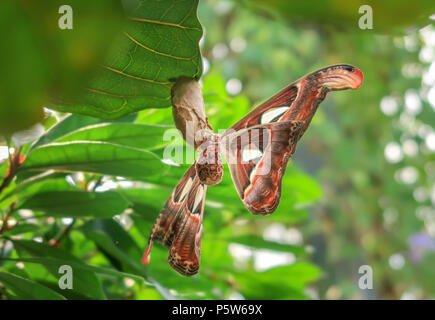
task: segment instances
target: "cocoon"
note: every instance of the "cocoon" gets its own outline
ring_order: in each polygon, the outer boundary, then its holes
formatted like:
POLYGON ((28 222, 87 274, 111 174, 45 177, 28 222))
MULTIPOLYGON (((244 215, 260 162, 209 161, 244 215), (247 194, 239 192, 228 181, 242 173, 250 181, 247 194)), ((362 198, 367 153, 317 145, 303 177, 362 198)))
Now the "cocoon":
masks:
POLYGON ((171 90, 171 97, 173 109, 173 116, 175 124, 178 130, 180 130, 186 142, 197 148, 202 142, 206 140, 207 132, 207 128, 212 129, 208 122, 205 112, 204 102, 200 85, 196 79, 184 76, 180 76, 176 80, 171 90))

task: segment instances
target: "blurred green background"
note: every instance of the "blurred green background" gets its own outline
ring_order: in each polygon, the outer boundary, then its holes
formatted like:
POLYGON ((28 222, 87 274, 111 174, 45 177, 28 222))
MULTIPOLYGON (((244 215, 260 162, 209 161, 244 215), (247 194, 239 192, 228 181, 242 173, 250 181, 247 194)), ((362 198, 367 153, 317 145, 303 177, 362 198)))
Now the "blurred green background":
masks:
MULTIPOLYGON (((1 101, 0 178, 0 299, 78 299, 173 299, 435 299, 435 15, 434 1, 323 1, 321 6, 317 2, 205 0, 199 1, 162 1, 122 0, 127 19, 106 31, 104 24, 83 28, 77 19, 73 31, 60 31, 57 27, 57 4, 45 9, 55 17, 39 20, 38 14, 23 20, 47 27, 32 35, 32 27, 14 36, 16 46, 7 46, 7 68, 21 71, 2 79, 1 88, 9 94, 1 101), (166 264, 167 250, 157 244, 153 249, 150 267, 142 267, 140 259, 155 219, 187 166, 172 166, 163 149, 170 143, 182 148, 182 142, 173 129, 168 79, 180 75, 200 76, 209 120, 215 130, 228 128, 258 103, 300 77, 323 66, 339 63, 350 63, 364 72, 364 83, 358 90, 332 93, 323 102, 300 143, 283 180, 283 193, 279 209, 269 217, 251 216, 239 199, 226 169, 222 183, 208 189, 204 220, 201 266, 198 276, 184 279, 166 264), (59 265, 71 265, 74 271, 74 290, 59 289, 59 265), (365 3, 373 7, 373 30, 360 30, 358 8, 365 3), (359 289, 359 269, 364 264, 373 269, 373 289, 359 289), (94 43, 92 35, 102 40, 89 50, 87 64, 71 65, 88 42, 94 43), (57 54, 41 61, 19 57, 45 57, 48 42, 57 54), (26 62, 39 77, 26 78, 26 67, 14 68, 26 62), (26 36, 38 43, 36 47, 22 49, 26 36), (30 80, 39 84, 27 90, 23 83, 30 80), (90 28, 94 31, 87 40, 80 36, 90 28), (30 130, 16 132, 36 122, 41 123, 30 130), (78 42, 65 42, 65 32, 78 42)), ((3 6, 22 18, 32 1, 4 2, 3 6)), ((84 2, 71 0, 72 9, 84 2)), ((110 12, 120 12, 97 3, 110 12)), ((94 14, 91 8, 76 7, 94 14)))

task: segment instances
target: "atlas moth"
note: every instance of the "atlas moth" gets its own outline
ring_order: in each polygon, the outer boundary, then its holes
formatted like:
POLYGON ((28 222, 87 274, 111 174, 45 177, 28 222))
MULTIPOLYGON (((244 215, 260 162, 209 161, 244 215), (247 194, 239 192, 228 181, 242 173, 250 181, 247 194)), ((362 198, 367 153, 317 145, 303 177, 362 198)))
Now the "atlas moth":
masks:
POLYGON ((172 89, 172 97, 174 121, 186 140, 196 147, 199 155, 198 159, 190 167, 176 186, 156 220, 143 256, 143 264, 148 265, 153 241, 160 242, 169 249, 168 263, 182 275, 189 276, 198 273, 200 262, 202 223, 207 187, 218 183, 222 180, 223 170, 221 152, 225 156, 234 185, 244 205, 253 215, 271 215, 277 208, 281 195, 281 185, 288 161, 295 151, 296 146, 308 127, 319 105, 325 99, 327 92, 359 88, 363 80, 363 73, 358 69, 348 64, 340 64, 326 67, 311 73, 292 83, 261 104, 222 134, 216 134, 212 132, 205 113, 203 100, 199 84, 194 78, 179 77, 172 89), (201 130, 206 133, 196 139, 186 133, 186 121, 193 121, 194 133, 201 130))

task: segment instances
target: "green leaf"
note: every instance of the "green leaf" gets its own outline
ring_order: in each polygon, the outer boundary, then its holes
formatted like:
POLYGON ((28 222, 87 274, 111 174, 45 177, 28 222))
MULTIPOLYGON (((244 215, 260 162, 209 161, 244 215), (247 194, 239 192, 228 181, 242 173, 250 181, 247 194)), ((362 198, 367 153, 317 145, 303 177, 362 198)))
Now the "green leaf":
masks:
POLYGON ((40 264, 45 265, 52 265, 56 267, 63 265, 70 265, 73 270, 82 272, 83 271, 88 271, 93 272, 100 275, 104 275, 108 276, 126 278, 131 278, 135 280, 143 282, 146 279, 142 276, 135 274, 123 272, 110 268, 89 265, 81 262, 77 262, 69 260, 62 259, 56 258, 38 257, 33 258, 28 258, 10 259, 6 259, 12 261, 19 261, 23 262, 40 264))
POLYGON ((142 251, 133 239, 117 222, 111 219, 94 219, 84 224, 80 229, 88 239, 90 239, 100 248, 105 252, 118 261, 121 266, 123 271, 135 273, 140 275, 144 275, 144 268, 141 263, 142 251))
POLYGON ((157 188, 141 189, 142 188, 128 189, 120 190, 121 194, 127 198, 132 204, 133 210, 138 213, 144 218, 149 221, 154 221, 172 192, 170 188, 163 188, 155 187, 157 188))
MULTIPOLYGON (((34 257, 41 258, 52 258, 65 260, 65 262, 69 261, 72 263, 82 263, 79 259, 72 255, 68 252, 61 249, 52 247, 46 244, 28 240, 19 240, 13 239, 12 241, 21 258, 27 258, 23 254, 23 250, 34 257)), ((105 295, 100 281, 94 272, 83 270, 79 272, 73 272, 73 290, 82 296, 97 299, 105 299, 105 295)), ((43 263, 44 267, 57 279, 62 275, 58 272, 60 265, 55 265, 48 263, 43 263)))
POLYGON ((24 195, 38 193, 47 191, 71 190, 75 188, 67 182, 65 178, 65 173, 56 172, 53 170, 48 170, 24 180, 18 181, 14 188, 1 199, 1 201, 14 195, 20 194, 20 198, 24 195))
POLYGON ((191 165, 192 164, 182 164, 178 166, 168 166, 167 170, 162 174, 158 176, 155 176, 147 178, 146 181, 153 184, 164 187, 168 187, 172 190, 178 183, 184 174, 188 169, 191 165))
POLYGON ((45 212, 48 216, 73 217, 112 217, 117 214, 121 214, 129 205, 128 201, 118 193, 114 191, 109 191, 101 193, 81 191, 53 191, 49 192, 38 193, 24 202, 19 208, 45 212))
POLYGON ((103 141, 148 150, 160 148, 170 143, 170 140, 164 141, 163 139, 165 131, 174 127, 172 126, 152 125, 124 123, 103 123, 99 124, 88 126, 72 132, 56 141, 61 142, 80 140, 103 141))
POLYGON ((8 161, 4 160, 3 160, 1 161, 0 162, 0 179, 3 180, 4 176, 6 176, 8 168, 8 161))
POLYGON ((36 148, 30 152, 20 170, 30 170, 53 169, 66 172, 77 171, 81 171, 135 178, 139 179, 158 174, 165 171, 166 167, 155 154, 149 151, 106 142, 84 141, 53 143, 36 148))
POLYGON ((170 106, 170 93, 171 83, 169 79, 182 75, 200 78, 202 71, 202 65, 199 47, 199 41, 202 35, 202 29, 196 14, 198 0, 185 0, 181 1, 169 0, 124 1, 127 15, 129 19, 126 29, 122 36, 117 38, 107 58, 103 63, 97 76, 90 81, 87 92, 78 104, 59 103, 50 107, 58 110, 88 115, 106 119, 114 119, 126 114, 146 108, 161 108, 170 106))
POLYGON ((281 283, 282 285, 296 288, 303 289, 306 284, 314 281, 318 279, 321 273, 318 267, 310 263, 300 261, 302 262, 297 262, 289 266, 283 266, 272 268, 266 271, 261 273, 262 280, 264 280, 272 282, 277 281, 281 283), (283 274, 286 275, 285 279, 281 279, 283 274))
POLYGON ((305 249, 303 247, 294 245, 285 244, 269 241, 264 240, 261 236, 247 235, 239 236, 229 238, 228 241, 241 244, 258 249, 266 249, 283 252, 290 252, 296 254, 301 254, 305 253, 305 249))
POLYGON ((65 297, 50 289, 38 283, 13 274, 4 272, 0 272, 0 282, 7 288, 14 292, 20 299, 39 300, 65 300, 65 297))
POLYGON ((293 193, 294 195, 296 206, 299 206, 307 204, 319 199, 323 196, 321 187, 319 185, 316 181, 305 173, 299 170, 292 164, 287 167, 285 176, 283 179, 282 188, 283 192, 293 193))
POLYGON ((211 279, 206 270, 208 270, 202 265, 198 275, 193 277, 185 277, 180 275, 168 265, 167 261, 168 253, 168 249, 159 244, 158 244, 153 247, 151 262, 146 268, 150 276, 158 283, 166 288, 175 290, 174 294, 179 298, 184 299, 217 299, 219 295, 212 291, 217 286, 218 282, 211 279))
MULTIPOLYGON (((94 117, 85 116, 76 114, 71 114, 66 116, 60 120, 47 131, 37 142, 32 145, 30 150, 38 147, 45 144, 52 142, 81 128, 95 124, 102 123, 102 120, 94 117)), ((129 115, 116 120, 112 123, 121 122, 126 122, 128 123, 136 119, 136 115, 129 115)))
POLYGON ((68 115, 64 117, 64 118, 60 120, 45 133, 36 143, 31 146, 31 150, 45 144, 47 144, 63 136, 68 134, 73 131, 83 127, 89 125, 95 124, 101 122, 101 120, 97 118, 79 115, 73 115, 68 115))
POLYGON ((261 272, 247 271, 239 274, 236 276, 237 282, 240 286, 241 290, 239 291, 248 299, 308 299, 303 292, 305 285, 318 279, 320 272, 318 268, 310 263, 302 262, 297 262, 291 265, 277 267, 261 272))
POLYGON ((31 232, 35 232, 35 231, 40 229, 41 228, 39 225, 35 224, 19 224, 19 225, 12 227, 14 228, 9 229, 4 232, 6 236, 17 235, 31 232))

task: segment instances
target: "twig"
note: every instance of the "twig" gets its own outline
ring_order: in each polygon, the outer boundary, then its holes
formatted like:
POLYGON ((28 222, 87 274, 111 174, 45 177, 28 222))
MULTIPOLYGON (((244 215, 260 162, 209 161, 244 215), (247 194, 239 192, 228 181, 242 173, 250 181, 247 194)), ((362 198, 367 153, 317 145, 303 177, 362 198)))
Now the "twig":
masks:
POLYGON ((3 190, 7 187, 14 178, 16 174, 18 171, 18 169, 22 163, 20 155, 23 147, 19 147, 12 155, 10 152, 10 143, 8 139, 7 140, 8 147, 9 167, 8 174, 4 177, 2 182, 0 186, 0 194, 1 194, 3 190))
MULTIPOLYGON (((48 244, 52 246, 58 247, 60 246, 62 241, 69 233, 73 228, 74 224, 76 223, 76 219, 73 219, 72 223, 69 225, 63 228, 61 232, 54 238, 49 240, 48 244)), ((94 191, 102 184, 103 180, 103 176, 101 176, 96 182, 93 188, 92 187, 92 192, 96 192, 94 191)))
POLYGON ((7 213, 6 216, 3 217, 3 223, 0 229, 0 235, 2 235, 4 231, 8 230, 9 228, 8 221, 10 218, 16 207, 16 201, 15 201, 10 204, 12 205, 10 205, 7 213))
POLYGON ((92 189, 92 192, 95 192, 98 187, 102 184, 103 180, 104 175, 103 177, 102 175, 96 182, 92 189))
POLYGON ((48 244, 52 246, 58 247, 60 246, 62 241, 69 233, 72 229, 76 221, 75 218, 72 222, 72 223, 65 227, 63 229, 59 234, 58 236, 50 240, 49 240, 48 244))

